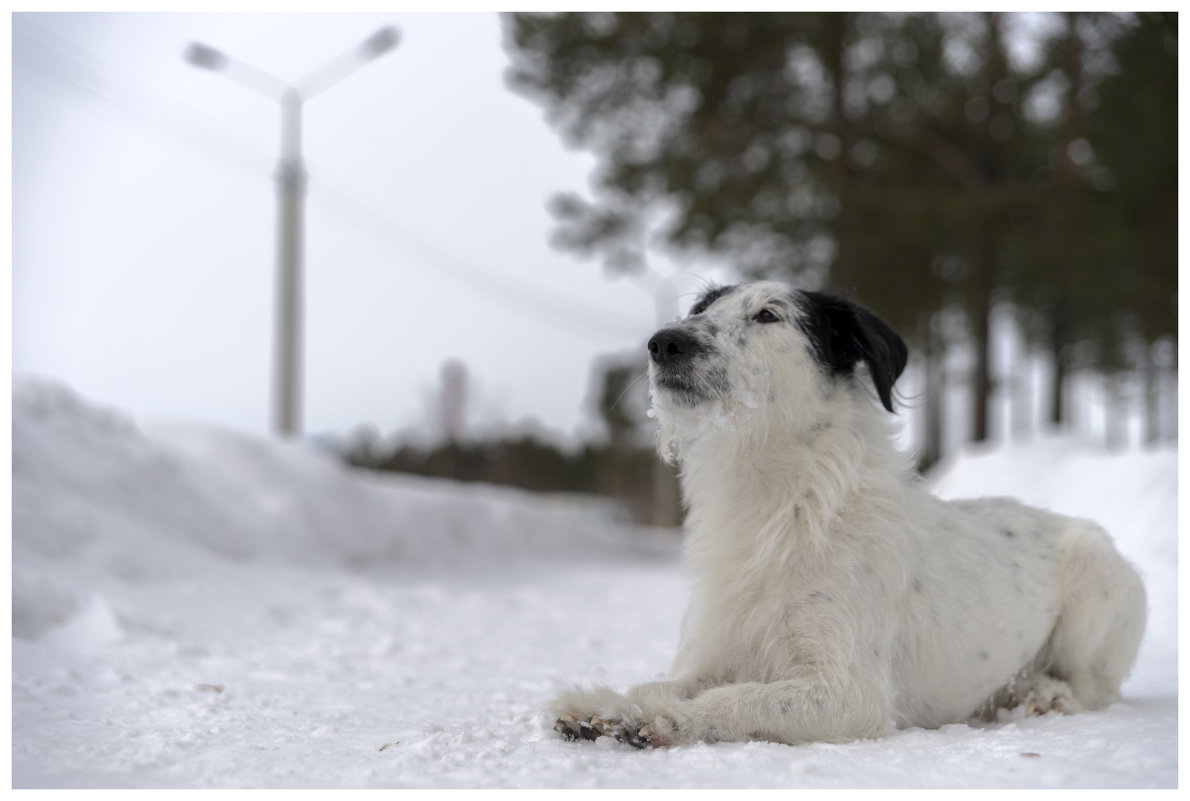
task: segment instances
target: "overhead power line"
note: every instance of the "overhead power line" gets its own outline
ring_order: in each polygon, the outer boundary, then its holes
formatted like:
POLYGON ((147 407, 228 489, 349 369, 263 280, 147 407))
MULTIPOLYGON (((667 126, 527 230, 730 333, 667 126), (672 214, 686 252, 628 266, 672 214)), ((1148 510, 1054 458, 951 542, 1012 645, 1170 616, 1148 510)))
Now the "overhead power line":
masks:
POLYGON ((333 185, 318 181, 318 200, 343 219, 382 243, 407 255, 412 254, 429 263, 464 285, 477 289, 561 327, 565 332, 578 325, 607 340, 610 332, 644 335, 639 320, 617 313, 610 313, 581 300, 551 292, 538 286, 510 278, 500 270, 481 267, 453 255, 434 243, 416 234, 376 211, 372 205, 360 201, 333 185))
POLYGON ((157 129, 248 171, 258 173, 270 163, 264 152, 233 141, 214 131, 211 125, 198 117, 184 118, 153 99, 154 91, 131 76, 117 74, 112 66, 96 56, 34 23, 24 21, 13 26, 13 78, 68 103, 103 113, 117 115, 157 129))

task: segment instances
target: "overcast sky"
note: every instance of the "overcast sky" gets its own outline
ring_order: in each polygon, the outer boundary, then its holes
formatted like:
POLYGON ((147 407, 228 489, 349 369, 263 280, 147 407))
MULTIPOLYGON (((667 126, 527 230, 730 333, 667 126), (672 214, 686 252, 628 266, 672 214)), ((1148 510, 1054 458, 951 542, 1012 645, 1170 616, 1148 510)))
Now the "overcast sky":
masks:
MULTIPOLYGON (((490 13, 396 14, 18 14, 13 19, 13 273, 12 372, 57 377, 90 397, 126 409, 142 420, 197 420, 263 433, 270 427, 279 106, 220 75, 190 67, 181 57, 188 43, 199 40, 285 80, 296 80, 390 24, 401 32, 398 47, 305 105, 303 150, 310 179, 307 198, 304 428, 307 432, 345 434, 366 423, 385 433, 429 424, 434 388, 444 361, 460 358, 471 374, 468 420, 475 425, 533 420, 568 435, 585 425, 593 359, 643 347, 658 318, 652 291, 627 279, 610 280, 599 265, 550 250, 547 199, 558 190, 585 190, 595 160, 565 148, 537 105, 506 89, 501 21, 490 13)), ((705 280, 730 278, 703 265, 689 267, 668 300, 670 313, 705 280)))

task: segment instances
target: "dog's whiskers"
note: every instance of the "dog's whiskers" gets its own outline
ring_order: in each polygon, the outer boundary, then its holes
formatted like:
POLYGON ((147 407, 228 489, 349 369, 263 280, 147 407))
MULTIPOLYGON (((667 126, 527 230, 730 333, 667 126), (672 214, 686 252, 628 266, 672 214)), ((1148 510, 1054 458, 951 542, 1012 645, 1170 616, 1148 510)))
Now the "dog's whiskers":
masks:
POLYGON ((647 378, 648 372, 647 367, 644 371, 630 382, 624 389, 610 406, 608 411, 615 411, 621 402, 632 389, 642 380, 647 378))

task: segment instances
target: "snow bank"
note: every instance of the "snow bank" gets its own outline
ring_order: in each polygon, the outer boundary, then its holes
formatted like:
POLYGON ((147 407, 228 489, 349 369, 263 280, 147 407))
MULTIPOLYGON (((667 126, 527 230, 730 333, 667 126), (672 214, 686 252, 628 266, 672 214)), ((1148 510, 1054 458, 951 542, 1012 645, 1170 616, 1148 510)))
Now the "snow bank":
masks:
POLYGON ((1178 552, 1175 533, 1178 492, 1177 452, 1173 449, 1120 451, 1115 453, 1070 440, 1052 437, 1038 439, 1027 444, 1012 444, 991 449, 970 449, 957 459, 942 463, 931 477, 932 490, 942 497, 951 498, 1006 494, 1036 506, 1096 521, 1110 532, 1122 550, 1138 564, 1176 565, 1178 552))
POLYGON ((13 512, 12 767, 16 787, 1169 787, 1177 784, 1176 461, 1173 452, 1106 455, 1056 441, 962 457, 936 480, 944 495, 1005 493, 1102 522, 1145 575, 1153 614, 1138 666, 1121 702, 1099 712, 899 732, 885 739, 842 745, 717 744, 640 753, 609 742, 566 743, 538 724, 538 711, 555 689, 578 680, 623 686, 660 677, 672 656, 686 593, 671 534, 623 525, 603 504, 482 487, 355 472, 305 447, 194 427, 141 427, 47 382, 17 381, 13 397, 13 512))
POLYGON ((158 580, 193 575, 196 564, 249 560, 356 569, 478 570, 510 569, 547 559, 605 558, 627 554, 673 555, 677 538, 671 533, 638 528, 617 521, 614 506, 586 499, 535 496, 518 490, 358 472, 301 444, 274 441, 221 430, 171 426, 146 432, 117 412, 92 406, 61 385, 24 379, 15 385, 13 401, 13 557, 20 570, 14 571, 14 634, 28 637, 62 614, 64 596, 76 595, 77 583, 69 576, 55 582, 55 565, 66 557, 121 576, 150 576, 158 580))

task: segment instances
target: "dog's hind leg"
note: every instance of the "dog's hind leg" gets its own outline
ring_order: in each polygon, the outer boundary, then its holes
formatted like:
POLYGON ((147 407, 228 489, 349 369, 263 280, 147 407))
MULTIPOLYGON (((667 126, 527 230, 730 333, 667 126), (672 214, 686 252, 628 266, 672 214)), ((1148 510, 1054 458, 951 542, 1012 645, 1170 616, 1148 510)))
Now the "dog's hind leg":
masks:
POLYGON ((1070 520, 1058 539, 1061 598, 1058 619, 1048 645, 1046 672, 1068 683, 1081 706, 1090 709, 1101 707, 1118 697, 1121 685, 1134 663, 1144 631, 1147 611, 1144 586, 1136 571, 1119 555, 1107 535, 1095 525, 1085 521, 1070 520))

